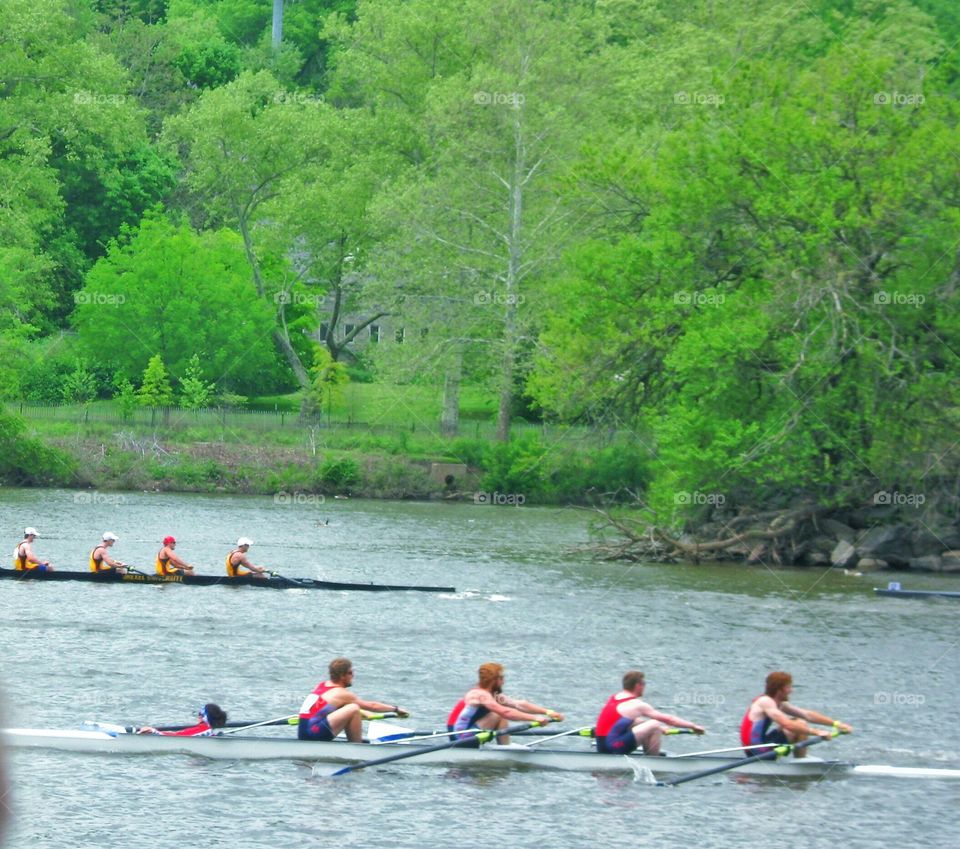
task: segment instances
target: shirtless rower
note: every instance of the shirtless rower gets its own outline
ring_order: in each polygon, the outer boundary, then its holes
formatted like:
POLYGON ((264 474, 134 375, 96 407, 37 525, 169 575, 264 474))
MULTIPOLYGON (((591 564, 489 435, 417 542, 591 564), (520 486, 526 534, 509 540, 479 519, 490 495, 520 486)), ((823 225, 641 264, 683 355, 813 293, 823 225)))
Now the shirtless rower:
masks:
POLYGON ((157 574, 166 576, 175 575, 194 575, 194 568, 175 554, 176 540, 173 536, 166 536, 163 541, 163 546, 158 553, 155 566, 157 574))
MULTIPOLYGON (((513 721, 539 722, 544 725, 551 721, 563 722, 563 714, 528 701, 511 698, 503 694, 504 668, 500 663, 487 662, 481 665, 478 671, 478 681, 454 707, 447 720, 448 731, 465 731, 476 728, 487 730, 503 730, 513 721)), ((499 744, 506 745, 510 743, 509 735, 502 735, 496 738, 499 744)), ((464 738, 467 744, 480 745, 475 736, 464 738)))
POLYGON ((299 716, 298 738, 304 740, 331 741, 344 729, 349 742, 362 742, 362 720, 367 717, 368 712, 392 712, 402 718, 410 714, 400 706, 362 699, 348 689, 352 684, 354 677, 352 662, 343 656, 330 661, 328 680, 321 682, 305 700, 301 706, 299 716))
POLYGON ((101 573, 113 573, 122 575, 126 573, 127 564, 109 557, 108 551, 119 538, 111 532, 107 531, 102 536, 102 541, 90 553, 90 571, 101 573))
MULTIPOLYGON (((788 702, 793 687, 791 674, 781 671, 774 671, 767 676, 765 684, 765 694, 754 699, 744 715, 740 729, 741 742, 745 747, 765 743, 777 745, 799 742, 808 739, 810 735, 829 738, 832 732, 811 727, 811 724, 829 726, 843 733, 849 733, 853 730, 851 726, 810 709, 801 709, 788 702)), ((770 746, 747 750, 747 754, 758 754, 770 750, 770 746)), ((806 756, 806 747, 793 750, 796 757, 806 756)))
POLYGON ((30 571, 35 569, 40 572, 55 571, 48 560, 40 560, 34 553, 32 549, 32 543, 40 535, 34 527, 26 527, 24 534, 24 540, 19 543, 14 552, 14 568, 18 571, 30 571))
POLYGON ((595 729, 597 752, 623 755, 642 747, 644 755, 659 756, 663 724, 688 729, 697 734, 705 733, 705 728, 692 722, 659 711, 642 699, 645 687, 644 672, 632 670, 623 675, 622 684, 623 689, 610 697, 598 717, 595 729))
POLYGON ((227 576, 238 577, 251 576, 259 578, 267 578, 266 568, 253 565, 247 557, 247 553, 253 541, 245 537, 240 537, 237 541, 235 549, 227 556, 226 563, 227 576))

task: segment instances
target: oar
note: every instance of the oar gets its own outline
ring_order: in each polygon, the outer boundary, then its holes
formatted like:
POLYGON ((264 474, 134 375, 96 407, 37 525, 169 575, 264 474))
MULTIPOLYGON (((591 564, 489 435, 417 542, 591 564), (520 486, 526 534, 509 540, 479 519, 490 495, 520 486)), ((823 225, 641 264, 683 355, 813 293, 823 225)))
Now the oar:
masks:
MULTIPOLYGON (((384 764, 463 745, 469 739, 458 739, 433 746, 421 747, 411 747, 413 751, 407 751, 355 764, 348 765, 332 773, 328 777, 334 777, 369 767, 384 764)), ((541 725, 540 720, 513 726, 499 732, 491 730, 469 729, 459 733, 466 738, 476 738, 481 744, 487 742, 495 737, 518 733, 529 728, 541 725)))
POLYGON ((524 744, 527 748, 549 741, 568 736, 594 737, 594 730, 592 726, 583 727, 544 737, 541 737, 528 743, 524 744))
POLYGON ((272 577, 285 581, 286 581, 295 586, 299 586, 301 587, 310 585, 313 581, 310 579, 296 579, 285 576, 275 571, 269 570, 265 573, 272 577))
POLYGON ((292 721, 299 718, 299 714, 294 714, 243 726, 233 727, 221 733, 225 735, 237 733, 246 730, 263 726, 272 725, 292 724, 292 721))
POLYGON ((693 752, 670 756, 675 759, 680 758, 689 758, 693 757, 736 752, 741 752, 747 750, 754 749, 763 744, 752 744, 748 746, 744 746, 716 749, 693 752))
POLYGON ((657 786, 675 786, 690 781, 735 769, 745 765, 763 760, 772 760, 791 751, 795 752, 821 742, 825 739, 831 739, 839 734, 839 730, 834 730, 828 738, 816 737, 793 744, 780 745, 767 752, 741 759, 732 759, 731 763, 692 773, 682 775, 676 778, 657 782, 657 786))

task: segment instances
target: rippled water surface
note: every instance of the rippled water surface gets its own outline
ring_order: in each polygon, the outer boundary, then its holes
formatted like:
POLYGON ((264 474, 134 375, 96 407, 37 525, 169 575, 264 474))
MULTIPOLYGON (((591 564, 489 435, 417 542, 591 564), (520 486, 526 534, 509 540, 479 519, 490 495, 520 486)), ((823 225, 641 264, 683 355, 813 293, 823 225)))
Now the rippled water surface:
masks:
MULTIPOLYGON (((61 568, 85 568, 88 551, 106 528, 118 533, 117 557, 149 566, 164 534, 178 536, 178 552, 205 572, 217 572, 237 535, 253 537, 252 559, 288 574, 337 580, 453 585, 457 594, 377 594, 251 589, 0 583, 2 666, 9 726, 70 728, 87 719, 145 723, 188 722, 204 701, 219 701, 236 719, 264 719, 293 712, 324 673, 330 658, 344 653, 354 660, 358 693, 408 706, 418 727, 438 727, 486 659, 507 665, 507 692, 566 711, 572 725, 590 724, 627 667, 646 670, 650 702, 709 726, 709 737, 671 740, 675 752, 735 745, 740 717, 770 668, 787 668, 798 681, 793 701, 837 715, 856 726, 856 735, 818 747, 817 754, 871 763, 960 767, 957 688, 960 666, 957 602, 882 599, 870 591, 882 579, 802 570, 596 564, 570 550, 585 541, 587 516, 579 511, 441 504, 330 501, 323 505, 274 504, 272 499, 151 494, 80 498, 71 492, 0 490, 0 523, 11 553, 25 524, 41 529, 37 552, 61 568)), ((782 844, 810 847, 956 846, 960 783, 865 777, 802 782, 717 776, 672 789, 649 787, 629 777, 538 771, 456 770, 402 763, 333 780, 315 777, 309 765, 287 762, 213 762, 181 756, 117 757, 22 751, 10 753, 15 819, 8 847, 302 847, 625 846, 731 847, 782 844)), ((899 576, 906 586, 960 589, 960 578, 899 576)))

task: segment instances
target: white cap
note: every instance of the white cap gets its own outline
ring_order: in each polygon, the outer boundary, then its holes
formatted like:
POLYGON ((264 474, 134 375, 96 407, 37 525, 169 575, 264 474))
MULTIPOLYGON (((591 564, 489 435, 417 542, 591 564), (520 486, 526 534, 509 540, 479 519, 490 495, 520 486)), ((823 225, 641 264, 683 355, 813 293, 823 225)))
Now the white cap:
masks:
POLYGON ((25 536, 39 536, 38 532, 35 528, 27 527, 24 533, 25 536))
POLYGON ((249 546, 253 544, 253 541, 245 537, 240 537, 236 543, 238 547, 245 546, 249 546))
POLYGON ((107 541, 117 541, 118 537, 111 532, 108 531, 103 533, 102 540, 107 541))

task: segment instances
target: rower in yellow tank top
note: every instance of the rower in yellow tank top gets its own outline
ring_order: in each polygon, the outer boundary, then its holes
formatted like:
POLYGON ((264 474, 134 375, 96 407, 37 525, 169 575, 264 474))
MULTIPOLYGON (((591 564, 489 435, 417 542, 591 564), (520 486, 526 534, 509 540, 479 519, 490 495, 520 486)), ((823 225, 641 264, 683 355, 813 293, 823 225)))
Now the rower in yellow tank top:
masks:
POLYGON ((14 553, 14 569, 18 571, 26 571, 37 570, 42 572, 54 570, 48 560, 41 560, 34 555, 32 548, 33 541, 40 535, 33 527, 26 527, 23 539, 17 546, 14 553))
POLYGON ((181 559, 175 552, 176 541, 174 537, 168 536, 163 539, 163 546, 158 553, 155 565, 156 573, 162 576, 185 575, 194 575, 194 568, 181 559))
POLYGON ((102 573, 113 573, 121 575, 126 574, 127 564, 111 558, 107 552, 119 538, 111 532, 107 531, 103 534, 101 543, 91 551, 89 559, 90 572, 102 573))
POLYGON ((225 563, 227 575, 231 577, 244 577, 249 576, 259 578, 267 577, 266 568, 253 565, 247 557, 247 552, 253 543, 248 538, 240 537, 237 542, 237 548, 230 552, 227 556, 225 563))

